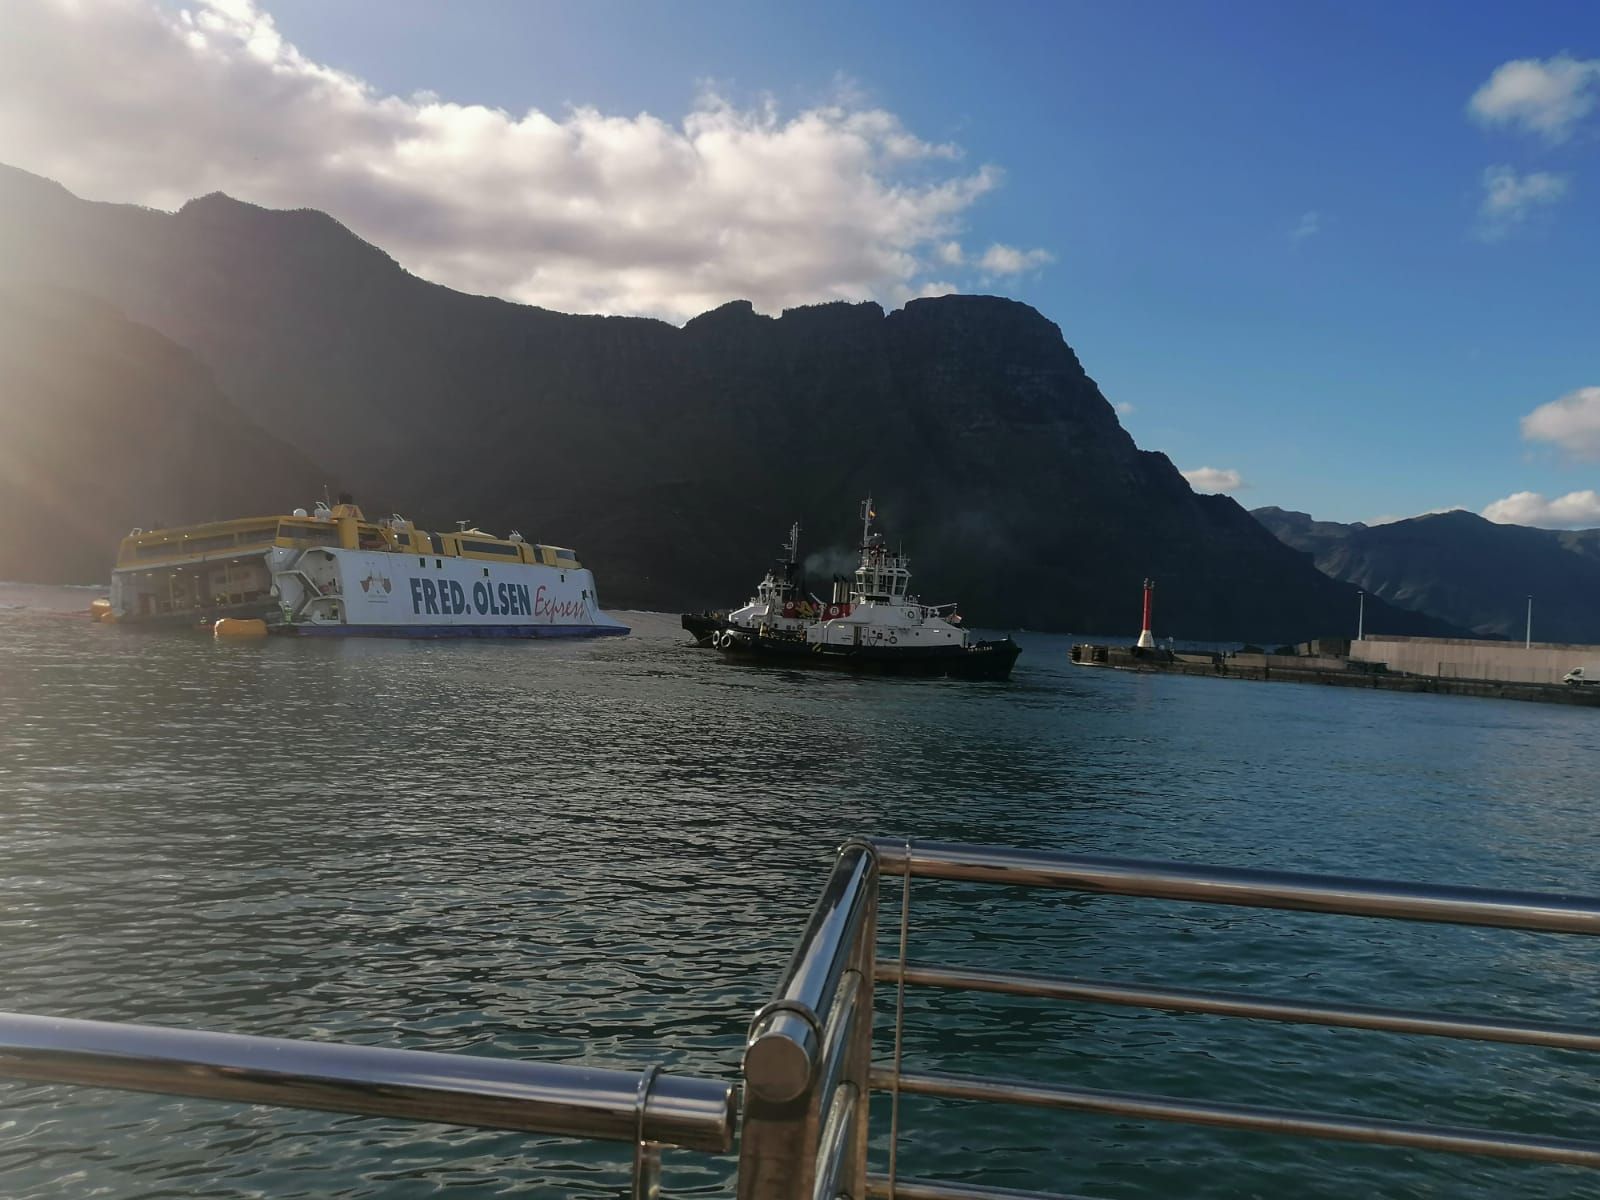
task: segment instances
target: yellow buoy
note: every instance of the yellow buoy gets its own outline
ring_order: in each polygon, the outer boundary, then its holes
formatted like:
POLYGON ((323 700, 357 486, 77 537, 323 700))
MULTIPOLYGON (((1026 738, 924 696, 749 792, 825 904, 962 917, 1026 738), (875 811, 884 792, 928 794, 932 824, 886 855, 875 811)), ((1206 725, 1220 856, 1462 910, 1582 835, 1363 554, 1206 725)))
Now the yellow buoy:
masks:
POLYGON ((266 637, 269 629, 263 619, 220 618, 216 621, 213 627, 214 638, 253 639, 266 637))
POLYGON ((113 619, 110 601, 106 598, 99 598, 90 603, 89 616, 96 621, 107 621, 113 619))

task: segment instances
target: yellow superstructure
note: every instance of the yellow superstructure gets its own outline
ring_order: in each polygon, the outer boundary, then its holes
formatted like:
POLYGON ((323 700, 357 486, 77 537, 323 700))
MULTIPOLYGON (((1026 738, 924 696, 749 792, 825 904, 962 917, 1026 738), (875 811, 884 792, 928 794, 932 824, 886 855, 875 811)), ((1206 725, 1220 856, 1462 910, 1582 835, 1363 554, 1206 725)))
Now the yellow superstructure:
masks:
POLYGON ((396 516, 382 522, 368 522, 355 504, 342 504, 330 510, 327 516, 299 513, 285 516, 247 518, 150 531, 136 530, 120 541, 116 570, 124 570, 239 557, 276 547, 302 549, 320 546, 500 561, 513 561, 575 569, 581 566, 572 549, 526 542, 518 534, 504 539, 474 528, 448 532, 425 532, 396 516))

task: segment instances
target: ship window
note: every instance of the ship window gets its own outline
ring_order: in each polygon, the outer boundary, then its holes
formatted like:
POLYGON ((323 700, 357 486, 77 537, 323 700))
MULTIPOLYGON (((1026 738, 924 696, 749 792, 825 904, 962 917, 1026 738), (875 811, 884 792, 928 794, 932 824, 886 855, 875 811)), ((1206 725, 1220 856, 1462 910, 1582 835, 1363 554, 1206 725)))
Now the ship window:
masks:
POLYGON ((426 567, 426 561, 425 557, 419 556, 419 567, 426 567))
POLYGON ((437 569, 442 569, 442 559, 435 559, 437 569))
POLYGON ((428 536, 431 542, 431 546, 435 555, 442 555, 444 552, 443 542, 439 534, 435 533, 429 533, 428 536))
POLYGON ((483 568, 482 573, 485 578, 489 577, 490 573, 488 568, 483 568))
POLYGON ((489 554, 510 557, 521 557, 517 546, 502 543, 471 541, 464 541, 459 542, 459 548, 465 552, 489 554))
POLYGON ((299 524, 281 523, 278 529, 278 535, 280 539, 311 546, 322 545, 335 545, 338 539, 336 529, 326 524, 299 524))

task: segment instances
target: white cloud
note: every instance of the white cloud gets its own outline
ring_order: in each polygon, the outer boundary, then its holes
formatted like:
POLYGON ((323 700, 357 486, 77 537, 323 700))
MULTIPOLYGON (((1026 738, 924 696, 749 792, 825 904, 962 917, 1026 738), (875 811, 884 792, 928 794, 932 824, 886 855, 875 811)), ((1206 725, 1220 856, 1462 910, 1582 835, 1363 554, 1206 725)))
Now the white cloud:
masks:
POLYGON ((1548 500, 1542 494, 1529 491, 1519 492, 1489 504, 1481 514, 1493 522, 1549 528, 1586 528, 1600 526, 1600 494, 1591 489, 1573 492, 1548 500))
POLYGON ((1307 211, 1300 217, 1298 222, 1290 233, 1291 240, 1298 242, 1303 241, 1321 232, 1321 218, 1319 213, 1315 211, 1307 211))
MULTIPOLYGON (((177 13, 158 0, 39 0, 7 18, 0 44, 0 159, 56 179, 82 194, 167 208, 214 189, 270 206, 323 208, 420 275, 455 287, 567 310, 642 313, 682 318, 740 296, 766 311, 820 299, 902 299, 932 286, 972 206, 1001 181, 993 166, 961 167, 957 147, 921 140, 895 116, 853 95, 787 116, 770 102, 743 108, 709 92, 677 123, 646 113, 619 117, 581 106, 553 116, 533 109, 519 115, 430 95, 386 96, 358 77, 304 57, 253 0, 199 0, 177 13)), ((1050 260, 1048 254, 996 246, 984 255, 984 270, 1030 269, 1050 260)))
POLYGON ((1117 413, 1124 416, 1130 415, 1136 411, 1136 407, 1133 403, 1124 401, 1116 403, 1114 407, 1117 413))
POLYGON ((1182 475, 1195 491, 1207 493, 1230 493, 1240 490, 1246 486, 1240 472, 1235 469, 1225 469, 1203 466, 1195 469, 1181 471, 1182 475))
POLYGON ((1486 240, 1497 240, 1505 236, 1537 209, 1557 202, 1566 196, 1569 188, 1569 177, 1540 170, 1521 175, 1508 165, 1497 165, 1486 168, 1482 177, 1484 193, 1479 213, 1478 235, 1486 240))
POLYGON ((937 257, 940 262, 946 265, 957 266, 963 265, 965 261, 964 251, 958 241, 948 241, 940 245, 937 250, 937 257))
POLYGON ((1533 59, 1511 60, 1499 66, 1469 100, 1469 111, 1484 124, 1508 126, 1537 134, 1552 144, 1566 140, 1580 121, 1593 111, 1600 97, 1600 60, 1577 60, 1562 54, 1546 60, 1533 59))
POLYGON ((1538 407, 1521 419, 1521 432, 1525 440, 1546 442, 1556 446, 1574 458, 1582 460, 1600 460, 1600 387, 1583 387, 1538 407))
POLYGON ((977 263, 980 269, 991 275, 1016 275, 1037 269, 1054 261, 1054 256, 1042 249, 1021 250, 1005 244, 996 243, 989 246, 977 263))

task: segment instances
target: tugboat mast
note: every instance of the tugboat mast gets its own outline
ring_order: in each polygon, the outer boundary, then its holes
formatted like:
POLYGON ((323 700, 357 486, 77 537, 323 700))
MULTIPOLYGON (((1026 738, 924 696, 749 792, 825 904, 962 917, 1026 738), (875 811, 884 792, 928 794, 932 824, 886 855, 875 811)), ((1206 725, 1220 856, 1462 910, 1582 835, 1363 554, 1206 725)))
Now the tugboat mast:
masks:
POLYGON ((869 493, 868 498, 861 503, 861 516, 863 524, 862 547, 866 548, 870 541, 870 530, 871 522, 875 515, 872 498, 869 493))

